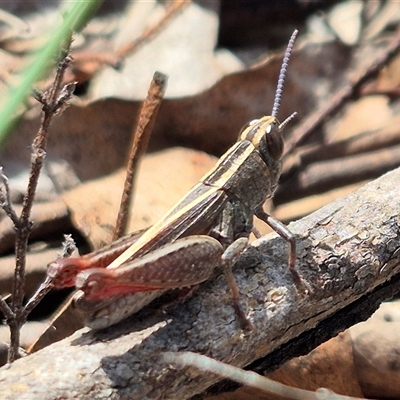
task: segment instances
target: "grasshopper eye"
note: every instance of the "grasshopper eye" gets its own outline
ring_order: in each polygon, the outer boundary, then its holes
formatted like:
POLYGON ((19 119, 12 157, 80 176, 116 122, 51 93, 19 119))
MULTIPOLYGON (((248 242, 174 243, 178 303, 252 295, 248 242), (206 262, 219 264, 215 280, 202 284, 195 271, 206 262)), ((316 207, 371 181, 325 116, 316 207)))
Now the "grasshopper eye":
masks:
POLYGON ((260 141, 260 152, 263 154, 267 154, 272 158, 277 160, 281 158, 283 152, 284 144, 281 132, 279 126, 277 122, 272 123, 267 125, 265 129, 265 133, 262 137, 260 141))

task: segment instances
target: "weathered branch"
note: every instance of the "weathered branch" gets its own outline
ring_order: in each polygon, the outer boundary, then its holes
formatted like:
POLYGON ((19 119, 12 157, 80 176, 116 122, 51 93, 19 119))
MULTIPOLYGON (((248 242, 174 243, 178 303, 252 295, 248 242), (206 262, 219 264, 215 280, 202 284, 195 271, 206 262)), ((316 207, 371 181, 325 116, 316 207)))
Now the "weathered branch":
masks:
POLYGON ((382 301, 391 297, 400 286, 400 231, 400 197, 398 193, 400 168, 348 196, 289 226, 298 239, 298 260, 301 274, 312 285, 314 292, 312 296, 302 298, 296 293, 287 268, 287 244, 275 235, 270 235, 257 242, 240 259, 235 269, 242 294, 242 304, 246 307, 255 329, 246 335, 240 330, 231 303, 230 294, 223 274, 202 285, 194 297, 167 315, 144 312, 116 326, 100 332, 81 330, 70 337, 0 370, 1 396, 8 399, 101 398, 123 399, 185 399, 202 392, 219 379, 214 375, 209 375, 190 368, 178 369, 163 362, 160 354, 164 351, 194 351, 240 367, 257 362, 260 368, 272 369, 291 356, 303 353, 348 326, 368 317, 382 301))

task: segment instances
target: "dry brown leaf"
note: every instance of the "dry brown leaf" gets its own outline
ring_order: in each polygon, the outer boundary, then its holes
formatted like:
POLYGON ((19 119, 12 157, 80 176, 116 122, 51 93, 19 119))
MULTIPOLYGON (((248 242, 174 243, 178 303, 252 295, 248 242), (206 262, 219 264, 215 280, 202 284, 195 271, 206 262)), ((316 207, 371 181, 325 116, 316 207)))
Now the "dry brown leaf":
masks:
MULTIPOLYGON (((307 355, 290 360, 277 370, 267 376, 269 378, 292 387, 313 391, 315 391, 320 388, 328 388, 336 393, 350 396, 363 397, 363 394, 358 383, 353 362, 351 339, 349 333, 345 332, 321 345, 307 355)), ((276 395, 271 395, 250 387, 242 387, 232 393, 228 393, 213 397, 209 400, 237 400, 245 398, 250 400, 273 400, 277 399, 276 395)), ((286 400, 286 397, 279 397, 279 400, 286 400)))
POLYGON ((355 371, 360 385, 366 397, 375 398, 396 399, 400 398, 400 301, 391 302, 383 304, 379 310, 367 321, 353 327, 349 330, 351 337, 355 371))
POLYGON ((356 102, 348 105, 342 116, 338 119, 327 125, 327 130, 326 139, 327 143, 335 142, 357 136, 364 132, 372 131, 376 129, 382 128, 388 125, 393 117, 393 112, 389 105, 389 100, 387 96, 379 95, 374 96, 370 96, 360 99, 356 102))
POLYGON ((399 88, 400 84, 400 57, 397 56, 383 69, 378 76, 376 81, 368 85, 368 90, 383 91, 381 92, 390 91, 395 88, 399 88))
POLYGON ((359 385, 353 364, 352 345, 350 336, 347 332, 342 334, 321 345, 306 356, 294 359, 286 363, 278 370, 269 375, 270 378, 286 384, 290 386, 314 391, 322 387, 330 389, 339 394, 358 397, 364 397, 359 385))

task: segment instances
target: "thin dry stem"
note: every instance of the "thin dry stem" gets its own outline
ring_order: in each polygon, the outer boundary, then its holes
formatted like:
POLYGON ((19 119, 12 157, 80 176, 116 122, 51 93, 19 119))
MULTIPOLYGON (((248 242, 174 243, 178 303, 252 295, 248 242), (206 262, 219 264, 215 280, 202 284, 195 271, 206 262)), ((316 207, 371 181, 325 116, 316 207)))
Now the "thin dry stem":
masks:
POLYGON ((28 303, 27 308, 23 306, 25 279, 25 273, 27 246, 29 235, 33 224, 30 218, 32 208, 39 177, 43 164, 46 153, 46 146, 49 128, 52 118, 63 110, 72 94, 73 86, 69 85, 62 87, 64 74, 66 69, 71 61, 69 54, 71 40, 71 36, 67 39, 66 48, 63 52, 61 60, 58 65, 57 71, 52 85, 48 91, 44 93, 37 93, 37 98, 43 105, 43 115, 41 125, 32 145, 31 166, 27 190, 23 199, 21 215, 17 220, 13 220, 16 230, 16 242, 15 246, 16 262, 12 294, 12 304, 11 309, 13 313, 13 317, 8 320, 11 332, 10 345, 10 349, 8 357, 8 362, 14 361, 19 355, 20 329, 25 321, 28 314, 49 289, 49 283, 45 282, 39 289, 35 297, 28 303))
POLYGON ((4 191, 3 191, 0 186, 0 206, 5 212, 13 222, 15 226, 18 222, 18 217, 15 211, 12 206, 12 204, 10 198, 10 190, 8 177, 3 173, 3 167, 0 167, 0 180, 4 186, 4 191))
POLYGON ((77 250, 77 248, 74 240, 72 236, 73 235, 64 235, 64 242, 61 244, 63 245, 62 252, 59 257, 61 258, 65 258, 70 257, 75 250, 77 250))
MULTIPOLYGON (((12 206, 10 199, 10 190, 8 177, 3 173, 3 167, 0 167, 0 179, 4 187, 4 191, 0 186, 0 206, 14 223, 14 226, 17 222, 18 218, 12 206)), ((0 309, 8 320, 14 319, 15 315, 10 307, 0 295, 0 309)))
POLYGON ((133 134, 133 140, 128 160, 127 171, 126 177, 114 234, 114 241, 125 233, 129 217, 129 207, 133 200, 133 191, 134 181, 139 161, 146 151, 148 143, 155 121, 161 103, 165 92, 167 80, 167 76, 159 72, 155 72, 148 93, 146 100, 144 101, 136 128, 133 134))
POLYGON ((14 318, 14 314, 11 309, 10 307, 2 297, 0 295, 0 309, 2 313, 3 313, 7 320, 14 318))
POLYGON ((39 303, 44 297, 47 293, 49 293, 53 286, 52 283, 51 278, 47 277, 46 278, 44 282, 43 282, 32 296, 27 303, 24 308, 23 316, 26 318, 29 314, 39 303))
MULTIPOLYGON (((29 300, 25 306, 24 313, 25 319, 29 314, 39 303, 44 297, 53 287, 53 281, 51 277, 47 276, 45 280, 39 287, 29 300)), ((74 241, 71 235, 65 235, 64 237, 63 248, 62 252, 59 257, 64 258, 69 257, 76 250, 76 246, 74 241)))

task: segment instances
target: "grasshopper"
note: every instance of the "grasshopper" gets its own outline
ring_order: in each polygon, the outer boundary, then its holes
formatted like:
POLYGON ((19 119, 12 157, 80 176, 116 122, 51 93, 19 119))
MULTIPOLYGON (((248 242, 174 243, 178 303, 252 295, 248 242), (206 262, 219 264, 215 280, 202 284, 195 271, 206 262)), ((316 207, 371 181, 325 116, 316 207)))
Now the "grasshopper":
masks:
POLYGON ((277 119, 287 66, 297 33, 296 30, 289 41, 281 67, 272 114, 252 121, 241 130, 238 140, 219 160, 214 168, 201 179, 161 220, 144 232, 119 240, 100 252, 73 259, 60 259, 48 265, 48 274, 59 287, 75 284, 79 291, 75 298, 75 305, 89 315, 88 325, 94 328, 101 328, 115 323, 136 311, 166 290, 194 286, 208 279, 216 265, 223 265, 232 294, 235 311, 243 328, 251 330, 251 326, 240 306, 238 288, 231 269, 237 257, 247 247, 250 233, 254 232, 253 221, 254 215, 265 222, 290 244, 288 267, 299 292, 307 292, 310 288, 300 277, 295 267, 296 259, 296 240, 287 227, 263 210, 262 205, 276 190, 281 172, 283 146, 282 130, 297 113, 293 113, 280 124, 277 119))

